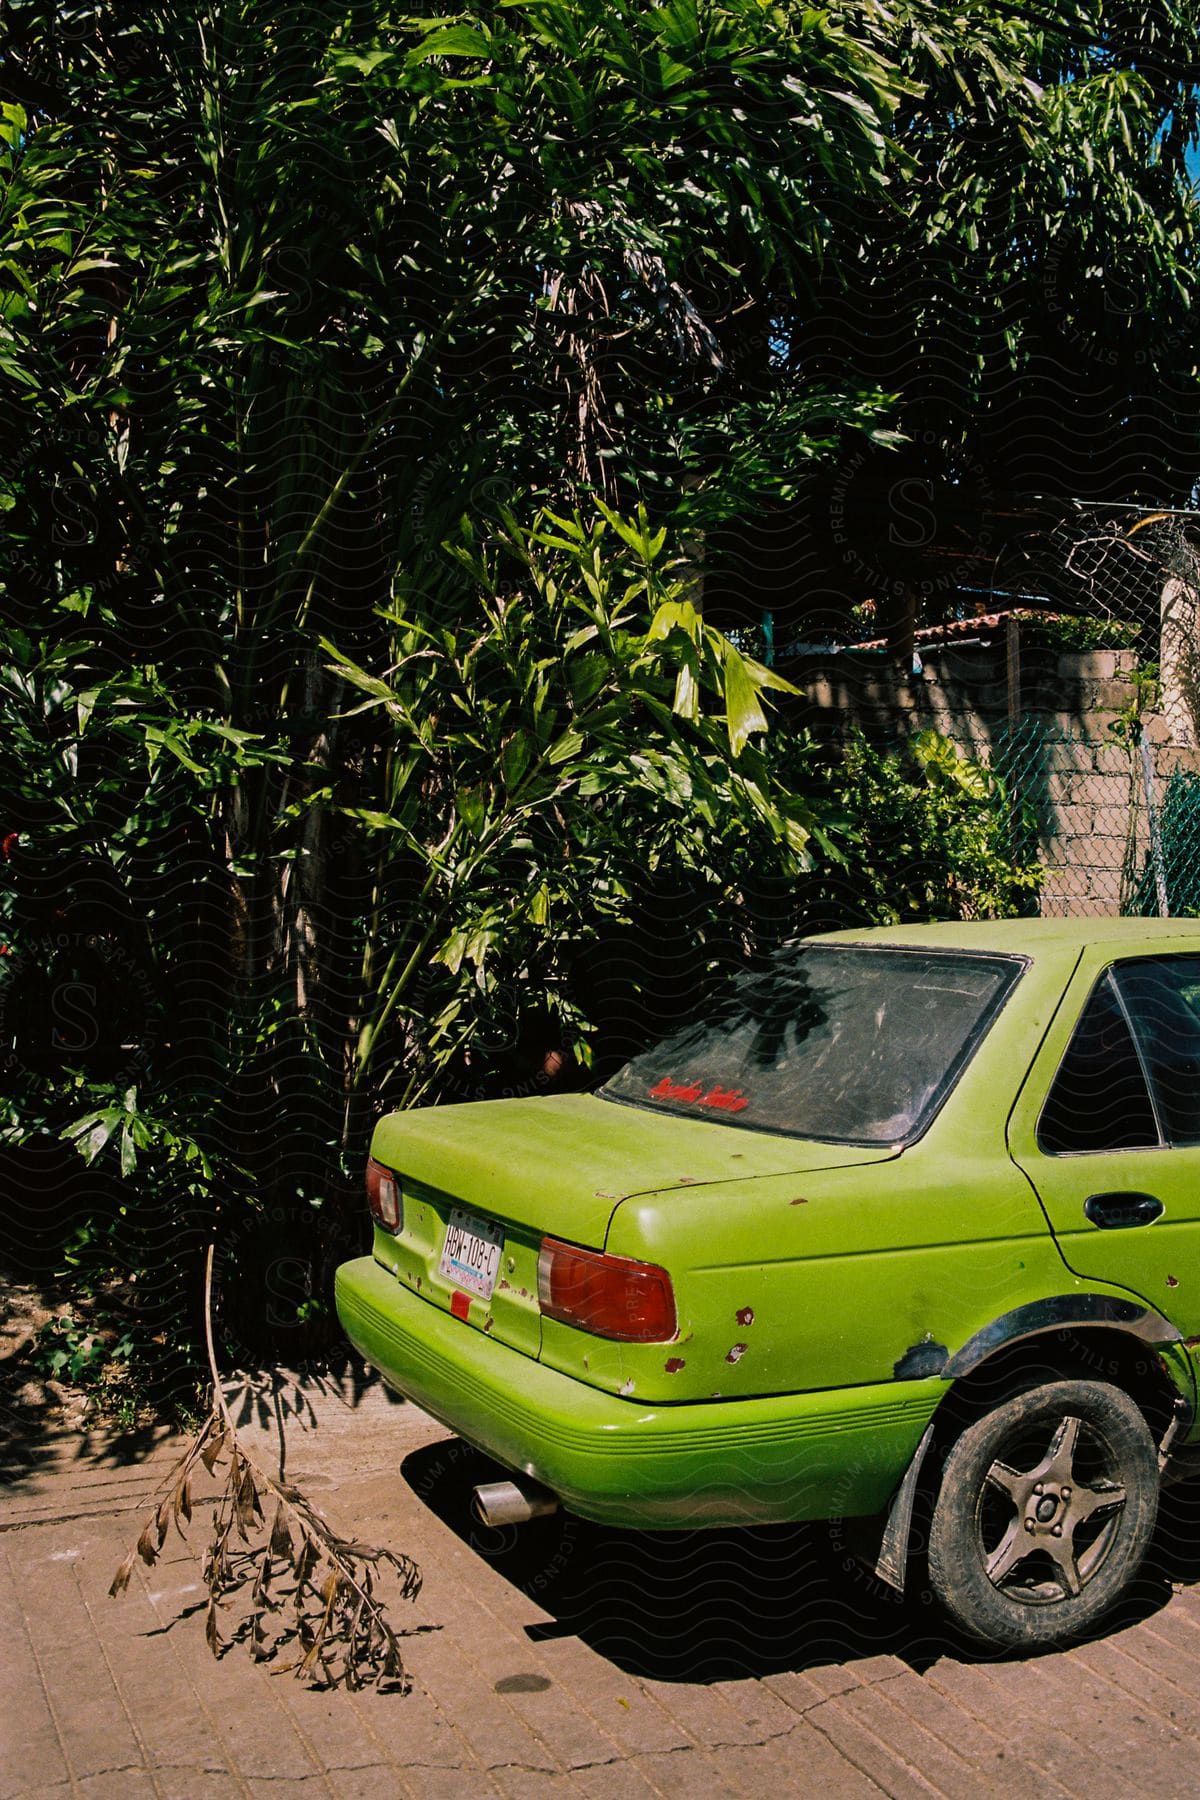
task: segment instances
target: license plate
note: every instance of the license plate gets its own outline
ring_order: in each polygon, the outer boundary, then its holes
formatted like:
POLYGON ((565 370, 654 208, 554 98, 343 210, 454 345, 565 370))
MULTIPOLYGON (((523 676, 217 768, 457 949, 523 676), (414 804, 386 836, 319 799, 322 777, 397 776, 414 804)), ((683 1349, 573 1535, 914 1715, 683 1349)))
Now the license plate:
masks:
POLYGON ((503 1232, 499 1226, 455 1208, 450 1213, 439 1271, 448 1280, 484 1299, 490 1298, 497 1280, 503 1244, 503 1232))

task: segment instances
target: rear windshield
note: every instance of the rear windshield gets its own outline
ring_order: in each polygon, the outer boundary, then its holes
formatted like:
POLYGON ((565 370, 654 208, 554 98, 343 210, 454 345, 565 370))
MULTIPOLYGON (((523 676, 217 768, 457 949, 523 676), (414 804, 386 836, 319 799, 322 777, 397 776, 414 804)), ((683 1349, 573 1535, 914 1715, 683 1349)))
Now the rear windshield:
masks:
POLYGON ((959 1075, 1024 966, 1018 958, 951 952, 799 944, 777 954, 766 969, 739 977, 699 1020, 631 1061, 601 1090, 605 1099, 826 1141, 891 1145, 919 1137, 959 1075))

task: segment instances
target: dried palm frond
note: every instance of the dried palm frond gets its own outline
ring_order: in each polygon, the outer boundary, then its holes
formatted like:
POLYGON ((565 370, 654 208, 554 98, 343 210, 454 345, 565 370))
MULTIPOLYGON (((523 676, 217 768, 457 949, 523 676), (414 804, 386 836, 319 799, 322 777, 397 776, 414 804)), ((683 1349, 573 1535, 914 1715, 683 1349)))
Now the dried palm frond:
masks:
POLYGON ((390 1569, 398 1577, 401 1599, 415 1599, 423 1580, 416 1564, 404 1554, 344 1538, 294 1484, 269 1474, 241 1444, 217 1374, 211 1327, 212 1245, 206 1264, 206 1317, 211 1380, 210 1412, 163 1485, 134 1546, 118 1568, 108 1592, 115 1597, 127 1589, 137 1558, 151 1567, 161 1554, 172 1520, 184 1541, 193 1513, 192 1487, 198 1464, 212 1476, 224 1466, 223 1484, 213 1503, 212 1534, 202 1555, 202 1577, 209 1596, 204 1631, 213 1654, 220 1658, 233 1642, 247 1642, 254 1660, 277 1663, 272 1673, 291 1673, 316 1687, 406 1689, 410 1686, 396 1634, 376 1587, 381 1570, 390 1569), (219 1614, 234 1602, 241 1602, 232 1631, 222 1636, 219 1614))

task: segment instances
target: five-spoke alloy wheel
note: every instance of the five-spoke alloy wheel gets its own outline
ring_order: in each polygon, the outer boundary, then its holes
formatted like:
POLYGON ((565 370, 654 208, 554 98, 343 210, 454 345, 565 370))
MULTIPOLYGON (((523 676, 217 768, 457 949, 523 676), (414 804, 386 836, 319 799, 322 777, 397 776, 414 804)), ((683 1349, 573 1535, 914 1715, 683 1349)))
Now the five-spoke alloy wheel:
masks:
POLYGON ((1091 1626, 1116 1600, 1136 1572, 1152 1536, 1157 1509, 1158 1467, 1154 1443, 1143 1415, 1126 1393, 1102 1381, 1064 1380, 1031 1388, 998 1406, 963 1432, 946 1457, 930 1530, 929 1567, 932 1586, 947 1610, 972 1634, 993 1644, 1034 1648, 1059 1641, 1091 1626))

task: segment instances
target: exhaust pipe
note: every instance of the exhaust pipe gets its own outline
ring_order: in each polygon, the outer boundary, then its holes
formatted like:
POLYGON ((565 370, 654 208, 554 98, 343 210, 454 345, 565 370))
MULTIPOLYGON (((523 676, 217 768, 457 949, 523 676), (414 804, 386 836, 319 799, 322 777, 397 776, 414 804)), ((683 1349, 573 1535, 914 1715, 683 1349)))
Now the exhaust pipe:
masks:
POLYGON ((529 1480, 509 1480, 477 1486, 472 1495, 473 1510, 481 1522, 490 1527, 524 1523, 536 1518, 551 1515, 559 1509, 558 1496, 539 1484, 529 1480))

